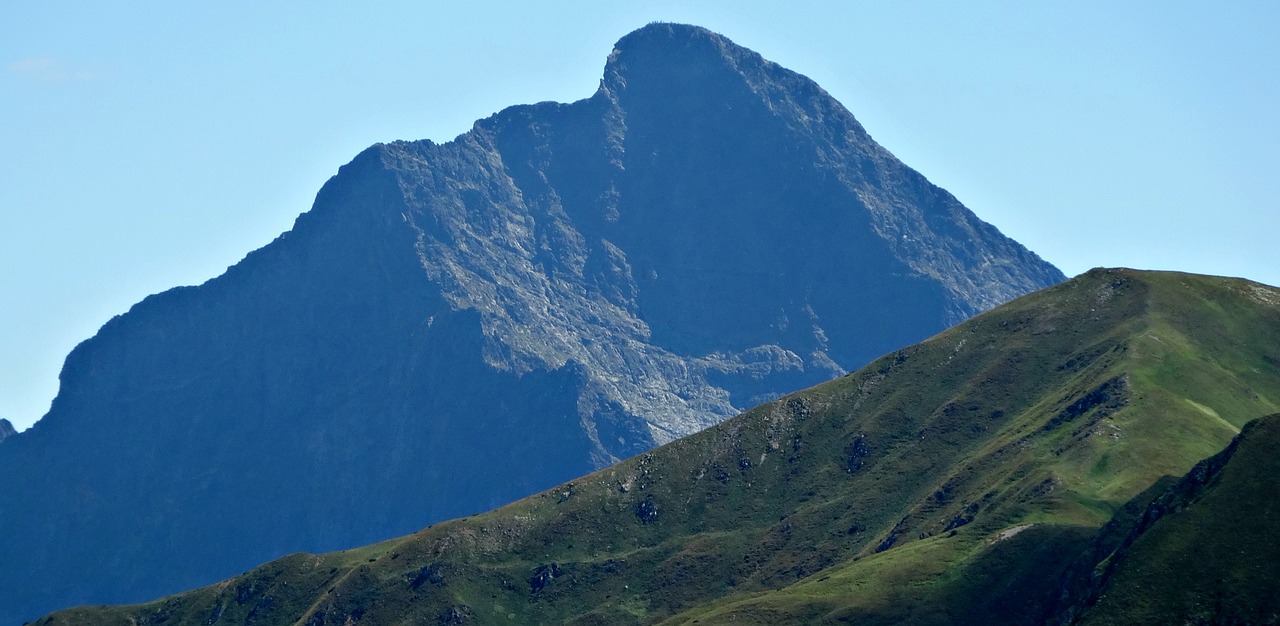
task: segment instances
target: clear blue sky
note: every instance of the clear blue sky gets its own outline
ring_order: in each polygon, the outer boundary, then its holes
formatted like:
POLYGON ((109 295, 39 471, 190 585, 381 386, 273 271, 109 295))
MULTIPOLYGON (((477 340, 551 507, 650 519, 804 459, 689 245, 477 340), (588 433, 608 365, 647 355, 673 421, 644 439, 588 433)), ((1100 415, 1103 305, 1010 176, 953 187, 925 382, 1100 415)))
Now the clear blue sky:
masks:
POLYGON ((852 111, 879 142, 995 225, 1071 275, 1095 266, 1125 266, 1241 276, 1280 285, 1280 2, 1033 2, 972 3, 752 2, 140 2, 6 2, 0 10, 0 414, 24 429, 47 410, 65 354, 107 321, 150 293, 207 280, 286 230, 337 168, 371 143, 401 139, 449 140, 503 106, 547 100, 572 101, 592 94, 613 41, 652 20, 703 25, 817 81, 852 111))

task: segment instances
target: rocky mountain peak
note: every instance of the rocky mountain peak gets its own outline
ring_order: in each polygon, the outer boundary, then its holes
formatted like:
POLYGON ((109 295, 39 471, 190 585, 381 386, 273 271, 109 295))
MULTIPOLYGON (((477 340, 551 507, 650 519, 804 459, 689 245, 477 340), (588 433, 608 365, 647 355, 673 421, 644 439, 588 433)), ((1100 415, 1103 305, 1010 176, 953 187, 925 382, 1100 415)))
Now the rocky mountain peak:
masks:
POLYGON ((205 285, 158 293, 112 321, 68 356, 57 400, 25 445, 0 447, 0 475, 17 476, 20 488, 0 492, 1 586, 21 587, 25 607, 138 599, 197 585, 282 553, 345 548, 487 509, 707 427, 755 404, 843 373, 1006 300, 1060 281, 1062 273, 1001 233, 872 141, 845 108, 809 80, 701 28, 656 23, 622 39, 608 62, 600 91, 582 101, 511 106, 450 142, 399 141, 366 149, 329 180, 291 230, 205 285), (125 581, 75 565, 87 562, 124 564, 137 575, 125 581))
POLYGON ((653 23, 625 36, 616 43, 607 60, 605 70, 605 86, 617 93, 631 90, 631 78, 648 79, 654 77, 664 78, 676 85, 686 84, 691 81, 711 79, 718 74, 732 74, 757 73, 762 65, 772 65, 757 53, 741 47, 721 35, 697 26, 669 23, 653 23))
POLYGON ((12 436, 17 434, 15 429, 7 419, 0 418, 0 443, 12 436))
POLYGON ((654 23, 623 37, 608 57, 601 91, 625 101, 630 95, 648 100, 659 94, 671 112, 697 107, 707 108, 712 113, 723 114, 738 106, 756 103, 785 124, 817 129, 831 121, 832 113, 841 120, 836 132, 853 131, 859 136, 866 136, 862 127, 818 85, 807 77, 782 67, 721 35, 697 26, 667 23, 654 23))

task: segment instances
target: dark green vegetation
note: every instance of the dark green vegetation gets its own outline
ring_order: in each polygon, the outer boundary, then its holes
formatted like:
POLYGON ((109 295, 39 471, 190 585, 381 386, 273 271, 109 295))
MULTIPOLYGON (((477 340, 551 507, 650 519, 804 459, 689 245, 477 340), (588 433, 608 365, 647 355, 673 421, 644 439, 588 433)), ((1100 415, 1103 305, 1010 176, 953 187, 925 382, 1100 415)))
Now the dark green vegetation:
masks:
POLYGON ((439 524, 403 538, 340 554, 290 556, 219 584, 140 606, 72 609, 41 623, 202 624, 485 623, 754 624, 844 622, 863 624, 1064 623, 1080 617, 1100 623, 1167 622, 1167 616, 1244 616, 1275 615, 1266 591, 1280 581, 1275 557, 1277 462, 1266 454, 1280 443, 1275 418, 1249 429, 1236 446, 1177 481, 1171 480, 1228 446, 1246 422, 1280 408, 1280 290, 1242 280, 1124 270, 1098 270, 1010 303, 909 348, 886 355, 855 373, 772 402, 697 434, 489 513, 439 524))
POLYGON ((1240 437, 1226 451, 1201 464, 1149 506, 1109 558, 1093 567, 1097 577, 1078 609, 1086 609, 1096 601, 1096 607, 1084 614, 1085 625, 1164 624, 1280 624, 1280 617, 1280 493, 1280 414, 1248 423, 1240 437))
POLYGON ((491 509, 715 424, 757 404, 837 376, 1003 302, 1063 280, 1061 273, 978 217, 876 143, 850 112, 810 80, 700 27, 656 24, 626 36, 607 57, 599 90, 586 100, 508 107, 447 144, 419 141, 374 145, 339 170, 289 232, 203 285, 153 295, 112 321, 68 355, 49 415, 0 446, 0 625, 78 604, 135 602, 203 585, 292 552, 339 550, 414 531, 429 523, 491 509))

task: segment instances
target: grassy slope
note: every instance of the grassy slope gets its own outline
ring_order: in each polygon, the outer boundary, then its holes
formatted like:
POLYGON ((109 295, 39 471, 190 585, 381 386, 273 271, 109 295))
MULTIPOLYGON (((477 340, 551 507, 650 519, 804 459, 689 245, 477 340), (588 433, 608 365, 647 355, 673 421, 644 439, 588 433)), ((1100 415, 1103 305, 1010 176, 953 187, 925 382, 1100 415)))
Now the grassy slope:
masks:
POLYGON ((107 623, 134 617, 141 623, 341 623, 350 617, 388 623, 470 619, 484 623, 635 623, 739 620, 744 623, 858 618, 867 622, 945 623, 1038 611, 1017 603, 1035 590, 1006 587, 1019 569, 1055 573, 1121 505, 1166 474, 1180 474, 1226 445, 1247 418, 1280 410, 1280 292, 1240 280, 1122 270, 1097 270, 1056 287, 1022 298, 835 381, 766 404, 707 431, 490 513, 441 524, 404 538, 346 553, 290 556, 223 583, 145 605, 68 611, 46 618, 45 623, 107 623), (992 541, 1002 530, 1036 524, 1004 541, 992 541))
POLYGON ((1148 507, 1148 519, 1157 519, 1149 527, 1137 529, 1123 547, 1112 555, 1108 582, 1097 605, 1083 614, 1082 625, 1093 626, 1120 624, 1280 624, 1280 598, 1275 591, 1280 583, 1280 467, 1280 414, 1250 423, 1233 448, 1200 465, 1171 492, 1148 507))
POLYGON ((842 566, 783 589, 725 599, 686 612, 667 623, 718 624, 761 624, 815 622, 852 622, 860 624, 1080 624, 1084 626, 1143 624, 1280 624, 1280 533, 1280 455, 1280 414, 1250 422, 1228 449, 1198 464, 1180 480, 1167 478, 1134 499, 1099 533, 1041 524, 975 551, 968 562, 960 562, 937 542, 919 541, 897 555, 892 551, 842 566), (1081 570, 1085 577, 1067 577, 1068 568, 1081 570))

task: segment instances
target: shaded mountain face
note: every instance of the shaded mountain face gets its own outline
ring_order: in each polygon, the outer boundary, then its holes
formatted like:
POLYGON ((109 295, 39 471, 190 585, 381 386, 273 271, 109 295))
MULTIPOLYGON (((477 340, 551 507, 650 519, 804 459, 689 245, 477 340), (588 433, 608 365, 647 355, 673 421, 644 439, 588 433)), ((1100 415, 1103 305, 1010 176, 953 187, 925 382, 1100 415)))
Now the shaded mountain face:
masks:
MULTIPOLYGON (((1248 596, 1237 616, 1267 611, 1277 582, 1274 450, 1279 421, 1245 422, 1280 408, 1280 290, 1242 280, 1124 270, 1095 270, 1068 282, 1006 304, 912 347, 896 351, 847 376, 783 397, 704 431, 489 513, 440 524, 403 538, 341 553, 289 556, 218 584, 141 606, 79 609, 49 617, 42 624, 232 624, 457 623, 676 624, 695 623, 1024 624, 1069 623, 1099 611, 1096 623, 1135 623, 1128 617, 1181 615, 1177 602, 1208 603, 1240 576, 1257 576, 1235 594, 1248 596), (1155 612, 1133 612, 1148 585, 1143 575, 1176 582, 1155 612), (1268 542, 1247 558, 1234 555, 1255 541, 1268 542), (1164 565, 1188 570, 1165 577, 1164 565), (1103 620, 1110 605, 1121 617, 1103 620)), ((1185 620, 1139 619, 1137 623, 1171 623, 1185 620)))
POLYGON ((69 354, 50 414, 0 450, 0 474, 19 479, 0 496, 0 588, 16 590, 0 611, 1 623, 76 603, 138 600, 203 584, 289 551, 338 549, 401 534, 438 520, 485 510, 717 423, 744 408, 835 376, 1015 296, 1058 282, 1062 275, 880 148, 846 110, 811 81, 701 28, 654 24, 624 38, 610 54, 598 93, 574 104, 545 103, 503 110, 450 143, 402 142, 371 147, 338 171, 293 229, 207 284, 150 296, 69 354))
POLYGON ((0 444, 8 438, 16 434, 16 431, 10 422, 6 419, 0 418, 0 444))

